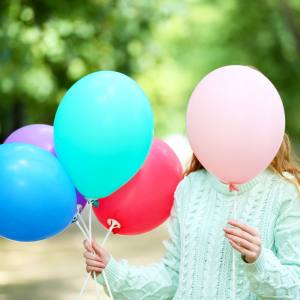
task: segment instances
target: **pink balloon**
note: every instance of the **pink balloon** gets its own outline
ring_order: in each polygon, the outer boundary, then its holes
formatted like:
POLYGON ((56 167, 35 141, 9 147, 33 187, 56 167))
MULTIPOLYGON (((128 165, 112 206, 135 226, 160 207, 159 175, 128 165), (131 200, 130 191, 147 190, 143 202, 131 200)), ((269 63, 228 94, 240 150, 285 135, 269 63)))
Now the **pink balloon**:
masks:
POLYGON ((232 65, 217 69, 210 73, 198 84, 193 92, 189 102, 187 114, 187 132, 192 149, 203 166, 225 183, 232 184, 239 184, 244 183, 255 177, 269 165, 275 156, 283 140, 285 125, 284 109, 280 96, 270 80, 257 70, 246 66, 232 65))
POLYGON ((112 231, 115 233, 126 235, 131 235, 144 233, 153 229, 165 221, 169 216, 174 200, 174 193, 177 186, 182 177, 182 168, 179 160, 171 148, 165 143, 158 139, 154 139, 150 152, 144 164, 138 173, 126 184, 114 193, 108 197, 99 199, 99 203, 98 207, 94 207, 94 212, 99 221, 108 229, 110 219, 114 219, 120 223, 121 227, 112 231))

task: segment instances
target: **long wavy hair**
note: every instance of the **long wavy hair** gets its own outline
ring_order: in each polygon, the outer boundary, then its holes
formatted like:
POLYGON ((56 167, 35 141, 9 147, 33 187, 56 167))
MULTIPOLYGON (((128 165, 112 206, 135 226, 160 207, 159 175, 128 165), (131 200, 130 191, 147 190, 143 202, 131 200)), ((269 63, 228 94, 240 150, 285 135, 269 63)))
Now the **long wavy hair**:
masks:
MULTIPOLYGON (((299 160, 294 153, 292 149, 290 140, 287 134, 285 133, 282 144, 275 157, 271 163, 268 168, 280 176, 296 185, 299 190, 300 184, 300 171, 299 160), (286 176, 286 171, 293 176, 294 180, 289 177, 291 176, 286 176)), ((193 155, 189 165, 185 171, 184 175, 188 175, 193 172, 204 168, 200 162, 194 154, 193 155)))

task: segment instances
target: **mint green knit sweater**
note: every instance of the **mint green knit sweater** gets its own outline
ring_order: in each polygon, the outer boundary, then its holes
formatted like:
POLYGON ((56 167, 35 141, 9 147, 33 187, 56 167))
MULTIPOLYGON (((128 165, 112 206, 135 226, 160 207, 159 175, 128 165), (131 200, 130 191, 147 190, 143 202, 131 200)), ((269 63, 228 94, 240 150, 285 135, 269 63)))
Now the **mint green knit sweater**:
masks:
MULTIPOLYGON (((237 220, 256 228, 260 233, 263 246, 259 258, 253 263, 248 264, 242 260, 240 255, 236 254, 236 286, 237 300, 272 299, 281 299, 300 300, 300 199, 296 186, 268 170, 249 182, 239 186, 238 198, 228 191, 228 187, 206 171, 202 170, 193 173, 183 179, 175 193, 175 203, 169 223, 170 241, 163 241, 166 249, 164 256, 160 262, 147 266, 130 266, 125 260, 117 261, 112 256, 105 270, 115 300, 165 300, 169 299, 184 300, 219 300, 232 299, 232 248, 224 235, 223 228, 232 216, 232 210, 234 198, 238 201, 237 214, 237 220)), ((103 275, 99 275, 97 279, 99 283, 103 284, 103 275)))

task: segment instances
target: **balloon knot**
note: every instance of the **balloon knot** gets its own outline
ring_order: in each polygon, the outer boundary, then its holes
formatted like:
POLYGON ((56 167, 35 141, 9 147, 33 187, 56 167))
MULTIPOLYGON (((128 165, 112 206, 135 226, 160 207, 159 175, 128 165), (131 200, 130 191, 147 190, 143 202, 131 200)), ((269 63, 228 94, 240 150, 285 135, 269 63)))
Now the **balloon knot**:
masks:
POLYGON ((111 219, 111 218, 107 220, 107 224, 111 227, 112 231, 113 234, 119 233, 118 232, 121 227, 121 224, 117 221, 115 219, 111 219))
POLYGON ((239 191, 239 190, 236 184, 232 183, 229 183, 229 191, 231 192, 235 191, 239 191))
POLYGON ((98 199, 90 198, 88 199, 87 199, 89 203, 93 205, 94 207, 98 207, 99 206, 99 202, 98 199))
POLYGON ((98 206, 99 208, 99 201, 98 200, 94 200, 92 203, 93 206, 97 208, 98 206))
POLYGON ((76 213, 72 220, 72 223, 74 223, 78 221, 78 213, 76 213))

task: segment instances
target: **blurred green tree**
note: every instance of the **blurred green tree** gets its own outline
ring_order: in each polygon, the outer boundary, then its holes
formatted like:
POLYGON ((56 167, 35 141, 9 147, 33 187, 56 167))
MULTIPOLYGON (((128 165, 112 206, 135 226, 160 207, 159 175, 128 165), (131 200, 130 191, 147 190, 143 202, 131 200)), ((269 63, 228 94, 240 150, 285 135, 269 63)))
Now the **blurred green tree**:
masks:
POLYGON ((77 80, 85 74, 101 69, 116 70, 131 75, 136 69, 136 56, 151 50, 149 44, 152 27, 158 20, 164 17, 163 1, 159 4, 144 0, 134 2, 125 0, 89 0, 84 2, 77 0, 72 1, 48 0, 2 0, 0 4, 0 108, 0 136, 2 140, 8 133, 26 123, 52 123, 58 103, 67 89, 77 80))
POLYGON ((269 77, 278 89, 282 97, 285 106, 287 131, 291 134, 294 139, 300 141, 300 104, 299 100, 300 64, 300 1, 279 0, 277 1, 252 1, 248 2, 240 1, 238 5, 230 10, 228 21, 228 27, 229 31, 224 35, 223 43, 230 41, 235 49, 239 49, 238 63, 246 63, 254 65, 269 77), (244 18, 245 15, 251 15, 251 18, 244 18), (239 22, 230 22, 230 20, 239 20, 239 22))
POLYGON ((275 84, 281 95, 285 105, 287 130, 295 141, 300 141, 300 104, 299 93, 300 71, 300 2, 288 0, 268 1, 248 1, 228 0, 198 1, 186 1, 183 10, 163 23, 158 24, 154 39, 159 41, 162 53, 162 58, 154 70, 141 75, 142 82, 151 96, 155 110, 159 107, 156 113, 159 125, 159 132, 165 133, 184 130, 184 113, 187 101, 194 87, 201 78, 210 71, 223 65, 234 64, 252 65, 259 69, 275 84))
POLYGON ((150 95, 156 112, 159 133, 164 134, 175 131, 184 131, 183 117, 187 101, 194 87, 203 76, 214 69, 224 65, 235 64, 252 65, 259 69, 275 84, 281 95, 285 105, 287 130, 295 142, 300 136, 300 104, 299 93, 300 71, 300 2, 284 0, 272 1, 248 1, 228 0, 224 1, 216 0, 210 1, 186 1, 182 11, 163 23, 158 23, 154 38, 160 43, 161 58, 156 67, 141 74, 141 82, 150 95))

